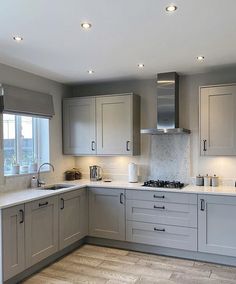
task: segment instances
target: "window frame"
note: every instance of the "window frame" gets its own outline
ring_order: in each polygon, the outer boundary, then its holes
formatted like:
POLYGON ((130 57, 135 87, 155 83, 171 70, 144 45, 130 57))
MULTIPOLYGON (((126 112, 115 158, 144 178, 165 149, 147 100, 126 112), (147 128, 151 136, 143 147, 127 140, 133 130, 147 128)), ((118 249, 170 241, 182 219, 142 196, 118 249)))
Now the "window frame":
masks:
MULTIPOLYGON (((39 165, 44 162, 50 162, 50 145, 49 122, 49 118, 47 124, 48 132, 48 153, 46 154, 47 158, 47 161, 42 159, 46 156, 40 152, 43 150, 40 144, 42 140, 41 136, 45 136, 42 132, 43 127, 42 126, 43 121, 40 121, 41 117, 31 116, 27 116, 32 119, 32 140, 33 146, 32 144, 33 149, 32 154, 32 162, 28 162, 27 166, 34 163, 34 159, 35 160, 39 167, 39 165)), ((23 161, 23 157, 22 152, 23 151, 21 135, 22 129, 21 131, 22 125, 22 117, 26 117, 26 115, 13 114, 9 114, 14 116, 15 118, 15 143, 14 148, 16 163, 21 166, 23 161)), ((14 174, 10 172, 12 171, 5 171, 5 166, 4 169, 4 176, 19 175, 32 174, 32 172, 24 173, 19 172, 19 174, 14 174)), ((4 165, 5 163, 5 157, 4 152, 5 150, 3 145, 3 155, 4 165)), ((44 172, 46 172, 50 169, 45 168, 44 172)), ((4 122, 4 113, 3 115, 3 124, 4 122)), ((3 141, 4 139, 4 132, 3 134, 3 141)))

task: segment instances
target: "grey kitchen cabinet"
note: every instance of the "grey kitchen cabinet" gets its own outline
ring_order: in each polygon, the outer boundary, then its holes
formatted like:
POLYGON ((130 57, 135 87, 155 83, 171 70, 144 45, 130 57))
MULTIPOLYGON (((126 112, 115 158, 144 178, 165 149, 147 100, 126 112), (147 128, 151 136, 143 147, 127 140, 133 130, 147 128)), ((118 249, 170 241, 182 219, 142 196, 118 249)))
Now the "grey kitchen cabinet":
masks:
POLYGON ((30 202, 25 204, 25 236, 26 262, 26 266, 29 267, 35 264, 49 256, 58 251, 58 196, 54 196, 30 202))
POLYGON ((235 218, 236 214, 236 197, 225 196, 207 195, 198 195, 198 248, 200 252, 203 252, 236 257, 236 222, 235 218))
POLYGON ((236 117, 236 85, 218 85, 220 86, 204 87, 200 87, 200 104, 199 102, 200 110, 200 151, 201 155, 209 156, 224 155, 236 155, 236 123, 235 125, 236 117))
POLYGON ((122 189, 98 188, 90 188, 89 191, 89 236, 119 240, 125 240, 125 191, 122 189))
POLYGON ((25 269, 25 235, 24 208, 24 204, 4 209, 2 211, 2 251, 1 255, 3 258, 3 280, 5 281, 21 272, 25 269))
POLYGON ((173 248, 197 251, 197 194, 192 194, 177 193, 162 191, 142 191, 126 190, 126 241, 173 248))
POLYGON ((140 151, 140 101, 139 96, 131 94, 126 95, 106 96, 96 97, 96 118, 97 140, 97 154, 102 155, 138 155, 140 151))
POLYGON ((140 98, 138 95, 130 94, 121 94, 121 95, 86 97, 80 97, 64 99, 63 104, 63 128, 64 154, 79 155, 101 155, 105 156, 126 155, 140 155, 140 98))
POLYGON ((197 205, 191 204, 170 203, 162 202, 157 202, 138 200, 126 200, 126 219, 133 221, 138 221, 150 223, 155 223, 171 225, 190 227, 197 228, 197 205))
POLYGON ((126 240, 130 242, 146 244, 167 247, 179 249, 183 249, 193 251, 197 251, 197 229, 193 228, 177 226, 155 223, 151 223, 131 221, 126 221, 126 240))
POLYGON ((87 189, 79 189, 77 190, 71 191, 67 193, 59 194, 59 202, 60 206, 59 213, 59 248, 62 249, 85 237, 88 233, 88 206, 87 189))
POLYGON ((77 98, 64 99, 63 104, 63 150, 64 154, 77 155, 96 155, 96 141, 95 110, 95 97, 81 97, 77 98))

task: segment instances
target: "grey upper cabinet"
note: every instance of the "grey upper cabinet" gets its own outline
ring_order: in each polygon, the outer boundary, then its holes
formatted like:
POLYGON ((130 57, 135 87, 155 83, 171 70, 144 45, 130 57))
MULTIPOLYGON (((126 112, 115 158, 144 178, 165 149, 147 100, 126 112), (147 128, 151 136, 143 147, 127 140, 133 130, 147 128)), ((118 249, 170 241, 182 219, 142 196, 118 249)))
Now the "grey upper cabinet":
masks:
POLYGON ((89 191, 89 235, 94 237, 98 237, 111 239, 118 240, 125 240, 125 205, 124 190, 119 189, 99 188, 91 188, 89 191))
POLYGON ((16 275, 25 269, 25 236, 24 229, 25 231, 24 214, 24 205, 20 205, 9 208, 2 210, 2 246, 3 268, 3 275, 4 281, 16 275))
POLYGON ((58 251, 58 196, 54 196, 52 197, 46 198, 28 203, 25 204, 25 220, 26 224, 25 229, 26 258, 26 264, 28 268, 33 265, 54 253, 58 251))
POLYGON ((81 155, 101 155, 105 156, 126 155, 140 155, 140 98, 138 95, 130 94, 121 94, 121 95, 86 97, 80 97, 63 100, 63 126, 64 154, 81 155))
POLYGON ((198 206, 198 248, 200 252, 212 253, 216 254, 236 257, 236 223, 235 219, 236 213, 236 197, 225 196, 203 195, 199 195, 198 206))
POLYGON ((60 250, 72 244, 87 235, 88 231, 88 204, 87 191, 88 190, 84 189, 77 190, 62 194, 59 197, 60 208, 59 209, 59 244, 60 250))
POLYGON ((236 123, 235 125, 236 117, 236 85, 221 85, 223 86, 207 87, 202 87, 200 90, 200 151, 201 155, 213 156, 218 155, 236 155, 236 123))
POLYGON ((81 98, 77 98, 65 99, 63 102, 63 142, 64 154, 79 155, 92 155, 96 154, 95 116, 95 99, 96 98, 92 97, 81 98))
POLYGON ((140 123, 139 119, 140 115, 140 106, 139 97, 131 94, 128 95, 112 96, 97 97, 96 100, 97 144, 97 154, 102 155, 135 155, 139 154, 140 140, 139 142, 140 132, 140 123))

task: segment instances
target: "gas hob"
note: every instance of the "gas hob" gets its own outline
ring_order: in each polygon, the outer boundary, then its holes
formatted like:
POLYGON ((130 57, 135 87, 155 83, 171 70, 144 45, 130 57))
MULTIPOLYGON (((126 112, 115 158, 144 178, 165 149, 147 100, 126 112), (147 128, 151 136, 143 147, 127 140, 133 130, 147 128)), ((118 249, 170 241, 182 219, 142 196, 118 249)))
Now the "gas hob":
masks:
POLYGON ((148 187, 161 188, 180 189, 186 186, 187 185, 178 181, 171 181, 155 180, 148 180, 147 182, 146 180, 142 186, 148 187))

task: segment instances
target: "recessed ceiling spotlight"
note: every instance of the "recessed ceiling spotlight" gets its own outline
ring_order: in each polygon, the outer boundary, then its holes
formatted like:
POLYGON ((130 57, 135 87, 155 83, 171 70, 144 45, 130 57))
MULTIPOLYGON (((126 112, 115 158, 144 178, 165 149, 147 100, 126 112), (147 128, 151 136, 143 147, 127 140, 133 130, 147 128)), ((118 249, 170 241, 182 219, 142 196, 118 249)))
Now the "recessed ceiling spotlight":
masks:
POLYGON ((202 56, 197 56, 197 60, 200 61, 204 61, 205 57, 204 59, 204 56, 200 55, 202 56))
POLYGON ((93 70, 88 70, 87 72, 90 74, 94 74, 96 72, 93 70))
POLYGON ((173 5, 170 5, 166 7, 166 11, 169 12, 173 12, 177 10, 177 6, 173 5))
POLYGON ((144 69, 144 64, 143 63, 139 63, 138 66, 138 68, 142 69, 143 67, 144 69))
POLYGON ((13 39, 18 42, 22 41, 23 39, 23 37, 18 36, 14 36, 13 39))
POLYGON ((88 30, 92 27, 91 23, 86 22, 82 22, 84 23, 81 23, 81 27, 86 30, 88 30))

